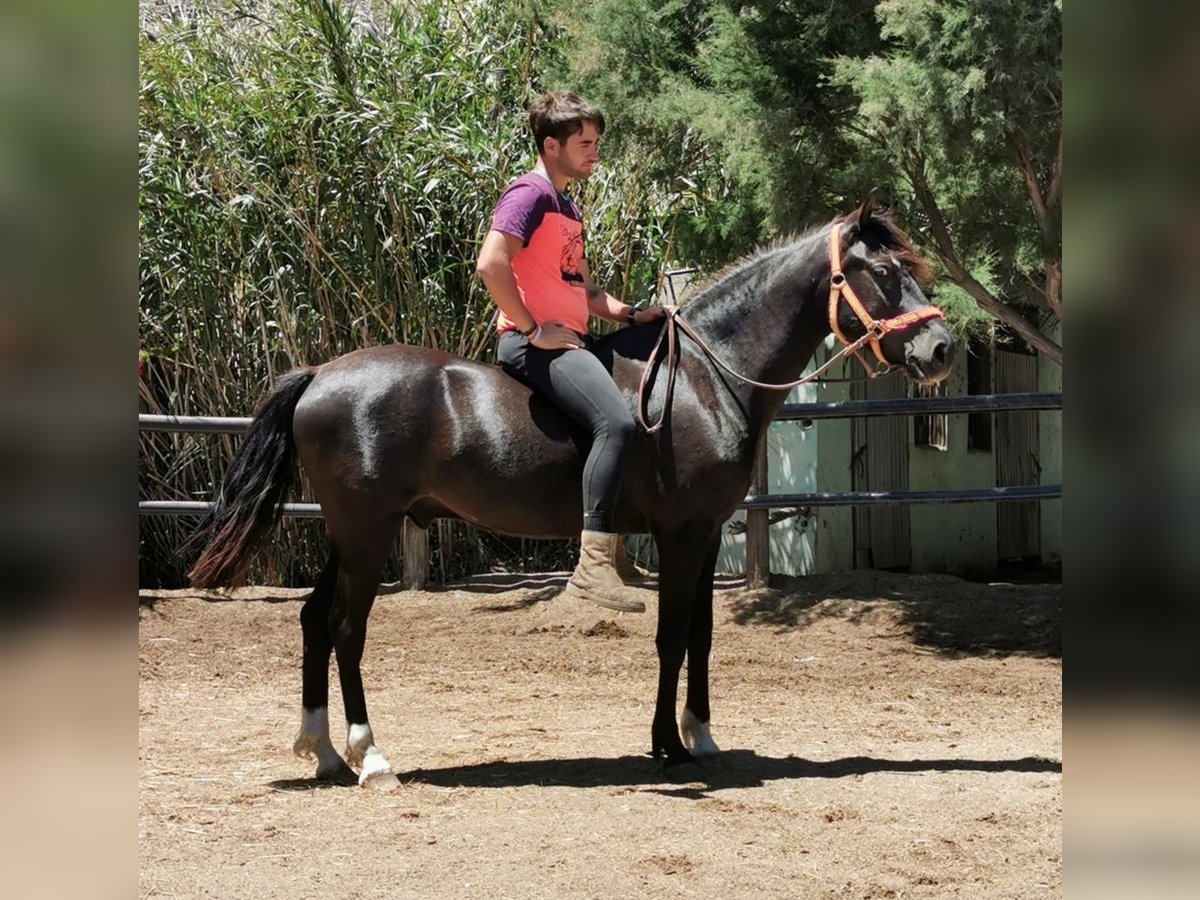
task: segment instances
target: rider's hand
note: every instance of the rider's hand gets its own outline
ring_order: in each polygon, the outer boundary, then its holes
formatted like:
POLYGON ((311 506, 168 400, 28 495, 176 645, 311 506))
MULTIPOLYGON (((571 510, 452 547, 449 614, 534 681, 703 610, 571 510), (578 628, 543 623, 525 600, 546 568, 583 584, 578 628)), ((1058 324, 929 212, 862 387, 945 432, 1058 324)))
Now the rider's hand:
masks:
POLYGON ((584 346, 583 341, 577 333, 563 326, 558 322, 548 322, 542 324, 529 338, 529 343, 540 349, 547 350, 560 350, 579 349, 584 346))
POLYGON ((634 324, 642 324, 652 322, 665 317, 671 312, 677 312, 678 306, 669 304, 636 310, 634 317, 634 324))

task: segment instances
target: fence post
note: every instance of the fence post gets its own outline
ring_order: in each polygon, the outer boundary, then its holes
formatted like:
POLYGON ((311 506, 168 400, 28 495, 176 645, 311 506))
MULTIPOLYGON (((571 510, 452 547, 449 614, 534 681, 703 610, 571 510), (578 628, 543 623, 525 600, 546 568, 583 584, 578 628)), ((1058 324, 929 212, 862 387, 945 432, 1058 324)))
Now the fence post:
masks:
MULTIPOLYGON (((768 587, 769 575, 769 509, 749 509, 746 516, 746 560, 745 567, 746 585, 750 590, 768 587)), ((752 495, 765 495, 768 490, 767 433, 765 428, 756 450, 755 461, 750 490, 752 495)))
POLYGON ((427 584, 429 571, 429 540, 428 529, 418 527, 406 517, 402 530, 402 574, 401 583, 406 590, 424 590, 427 584))

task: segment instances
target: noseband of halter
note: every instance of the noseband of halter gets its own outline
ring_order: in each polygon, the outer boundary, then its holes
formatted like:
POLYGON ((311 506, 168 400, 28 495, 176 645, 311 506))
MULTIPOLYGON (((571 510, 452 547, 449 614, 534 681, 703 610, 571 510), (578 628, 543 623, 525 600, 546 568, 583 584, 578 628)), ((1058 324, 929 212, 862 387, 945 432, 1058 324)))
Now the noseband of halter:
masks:
POLYGON ((849 347, 852 343, 841 330, 838 323, 838 305, 843 297, 867 330, 865 335, 883 369, 871 368, 857 347, 861 347, 862 339, 853 343, 858 346, 852 351, 862 364, 869 375, 873 377, 891 370, 893 366, 884 356, 879 340, 889 332, 906 328, 932 318, 944 317, 944 312, 934 305, 927 305, 906 313, 880 320, 871 317, 846 278, 842 269, 840 240, 843 223, 837 223, 832 227, 829 244, 830 278, 830 294, 828 308, 829 323, 832 331, 841 342, 849 347))

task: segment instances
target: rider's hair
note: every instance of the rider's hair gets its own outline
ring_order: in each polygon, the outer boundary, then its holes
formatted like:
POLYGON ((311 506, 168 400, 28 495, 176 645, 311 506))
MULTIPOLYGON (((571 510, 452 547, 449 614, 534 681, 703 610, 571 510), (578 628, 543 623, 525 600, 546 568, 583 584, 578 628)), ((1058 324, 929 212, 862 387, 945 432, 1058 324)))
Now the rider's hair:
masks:
POLYGON ((529 106, 529 122, 539 156, 543 153, 545 139, 552 137, 564 143, 570 136, 582 130, 584 121, 594 125, 601 135, 605 129, 604 115, 598 109, 574 93, 565 91, 546 93, 538 97, 529 106))

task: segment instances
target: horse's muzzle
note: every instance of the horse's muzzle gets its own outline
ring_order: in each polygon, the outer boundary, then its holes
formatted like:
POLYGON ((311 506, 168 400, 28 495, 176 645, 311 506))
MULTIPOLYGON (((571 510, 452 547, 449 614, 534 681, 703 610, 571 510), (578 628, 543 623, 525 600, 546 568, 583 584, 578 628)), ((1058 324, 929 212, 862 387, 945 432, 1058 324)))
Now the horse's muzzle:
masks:
POLYGON ((905 344, 905 367, 912 379, 923 385, 934 385, 944 380, 950 373, 955 354, 955 342, 947 329, 939 322, 931 322, 917 335, 905 344))

